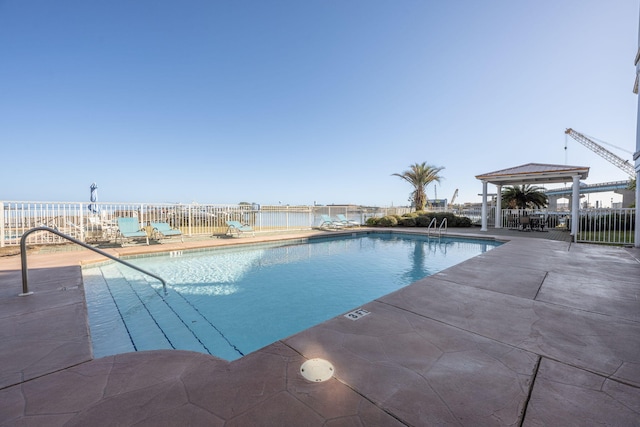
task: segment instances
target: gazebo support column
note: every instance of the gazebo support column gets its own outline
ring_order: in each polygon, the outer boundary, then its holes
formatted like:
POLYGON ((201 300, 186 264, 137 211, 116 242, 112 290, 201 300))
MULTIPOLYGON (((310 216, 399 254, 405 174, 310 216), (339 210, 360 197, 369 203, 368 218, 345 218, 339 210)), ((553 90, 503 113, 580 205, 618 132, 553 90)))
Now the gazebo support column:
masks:
POLYGON ((634 243, 634 247, 640 248, 640 184, 640 148, 636 154, 636 179, 635 202, 635 220, 634 243))
MULTIPOLYGON (((635 177, 636 181, 635 200, 635 220, 634 243, 634 247, 640 248, 640 99, 639 97, 637 110, 636 129, 636 150, 633 156, 635 163, 635 177)), ((640 24, 639 27, 638 52, 635 57, 636 75, 636 84, 633 92, 638 95, 638 84, 640 80, 640 55, 640 24)))
POLYGON ((481 216, 481 231, 487 231, 487 196, 488 194, 487 189, 487 185, 488 185, 487 181, 482 181, 483 186, 481 216))
POLYGON ((580 197, 579 193, 580 187, 580 175, 574 175, 573 178, 572 190, 571 211, 571 230, 570 232, 573 237, 573 241, 576 242, 577 238, 579 218, 579 209, 580 197))
POLYGON ((501 209, 502 201, 502 187, 501 185, 497 185, 496 207, 495 226, 495 228, 502 228, 502 207, 501 209))

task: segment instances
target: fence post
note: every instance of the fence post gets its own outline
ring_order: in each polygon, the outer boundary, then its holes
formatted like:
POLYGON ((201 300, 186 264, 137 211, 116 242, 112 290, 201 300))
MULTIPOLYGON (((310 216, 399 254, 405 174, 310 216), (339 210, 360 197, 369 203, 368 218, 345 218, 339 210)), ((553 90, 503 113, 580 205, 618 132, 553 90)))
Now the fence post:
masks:
POLYGON ((79 222, 78 226, 80 227, 80 237, 79 241, 86 242, 85 238, 84 223, 84 209, 83 204, 81 201, 79 204, 79 222))
POLYGON ((315 219, 315 203, 313 206, 309 206, 308 209, 308 222, 309 228, 313 228, 314 223, 315 219))
POLYGON ((192 223, 192 206, 191 202, 188 206, 188 212, 187 210, 188 215, 188 219, 187 217, 188 223, 188 232, 190 236, 192 233, 192 227, 191 229, 192 223))
POLYGON ((0 201, 0 247, 4 247, 5 245, 5 226, 4 205, 4 201, 0 201))

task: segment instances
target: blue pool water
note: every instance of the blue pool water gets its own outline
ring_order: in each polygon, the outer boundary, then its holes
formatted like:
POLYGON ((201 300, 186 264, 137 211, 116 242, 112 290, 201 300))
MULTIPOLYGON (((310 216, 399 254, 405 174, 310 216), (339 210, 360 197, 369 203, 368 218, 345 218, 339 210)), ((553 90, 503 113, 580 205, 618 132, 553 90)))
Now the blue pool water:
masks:
POLYGON ((446 238, 437 239, 407 234, 377 233, 343 238, 315 239, 308 242, 288 242, 165 254, 127 260, 164 278, 168 284, 168 296, 164 298, 160 284, 136 271, 115 263, 84 269, 83 274, 95 358, 130 351, 177 348, 212 354, 227 360, 232 360, 329 319, 355 309, 368 302, 495 247, 500 243, 489 241, 446 238))

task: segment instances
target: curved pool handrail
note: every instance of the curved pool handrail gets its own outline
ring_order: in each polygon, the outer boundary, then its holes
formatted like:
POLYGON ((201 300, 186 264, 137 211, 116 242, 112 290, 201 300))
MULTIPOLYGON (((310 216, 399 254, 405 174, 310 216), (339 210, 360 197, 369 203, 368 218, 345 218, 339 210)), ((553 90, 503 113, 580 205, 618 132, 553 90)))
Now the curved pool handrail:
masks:
POLYGON ((97 253, 122 264, 154 278, 160 281, 163 286, 164 295, 167 295, 166 281, 158 276, 132 264, 114 256, 106 252, 91 246, 83 242, 49 227, 42 226, 30 229, 22 235, 20 242, 22 278, 22 286, 23 292, 18 296, 26 296, 34 294, 28 290, 28 274, 27 261, 26 238, 32 233, 38 231, 47 231, 97 253))
POLYGON ((437 218, 432 218, 427 228, 427 235, 430 236, 431 230, 433 228, 435 230, 437 226, 437 218))
POLYGON ((447 219, 445 216, 442 221, 439 227, 439 237, 440 235, 441 237, 443 228, 445 233, 447 232, 447 219))

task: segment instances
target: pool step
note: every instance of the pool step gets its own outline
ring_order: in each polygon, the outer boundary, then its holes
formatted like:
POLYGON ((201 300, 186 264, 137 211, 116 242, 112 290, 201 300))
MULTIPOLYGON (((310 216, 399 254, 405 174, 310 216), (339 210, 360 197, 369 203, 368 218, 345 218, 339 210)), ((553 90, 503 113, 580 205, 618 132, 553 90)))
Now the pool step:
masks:
MULTIPOLYGON (((214 355, 229 360, 237 359, 240 355, 225 339, 215 327, 207 322, 193 307, 178 294, 169 289, 169 295, 163 299, 160 284, 149 283, 145 277, 134 270, 122 271, 120 265, 109 265, 101 267, 102 274, 108 283, 109 296, 115 299, 119 317, 124 320, 128 335, 138 351, 158 349, 177 349, 195 351, 214 355)), ((115 342, 119 342, 123 339, 119 338, 115 342)))
POLYGON ((89 322, 94 357, 97 358, 120 353, 136 351, 127 331, 126 327, 110 294, 105 280, 99 268, 89 268, 82 271, 89 322))

